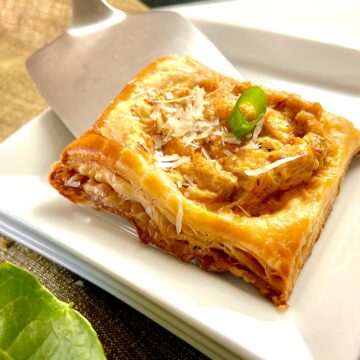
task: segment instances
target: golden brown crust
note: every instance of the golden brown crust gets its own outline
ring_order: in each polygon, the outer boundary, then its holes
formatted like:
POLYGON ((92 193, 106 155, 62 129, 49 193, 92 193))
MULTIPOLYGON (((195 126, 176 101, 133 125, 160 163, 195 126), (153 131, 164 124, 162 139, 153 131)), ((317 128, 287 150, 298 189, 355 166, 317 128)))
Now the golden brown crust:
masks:
POLYGON ((296 278, 320 233, 338 192, 346 169, 352 158, 360 149, 360 133, 349 121, 323 111, 319 104, 307 102, 295 95, 264 89, 267 96, 268 106, 259 138, 240 142, 227 133, 227 117, 238 95, 251 85, 227 78, 186 57, 164 57, 153 62, 130 82, 97 121, 93 128, 72 143, 62 152, 60 161, 54 165, 49 178, 52 185, 63 195, 75 203, 92 204, 96 209, 110 212, 124 217, 134 224, 142 241, 153 244, 185 261, 197 260, 201 268, 208 271, 228 271, 252 283, 278 306, 286 305, 296 278), (183 123, 188 120, 209 134, 201 139, 201 134, 169 126, 171 117, 175 127, 180 119, 183 123), (283 158, 292 160, 278 167, 265 170, 283 158), (166 167, 175 159, 176 166, 166 167), (249 170, 257 175, 246 175, 249 170), (198 116, 203 121, 196 124, 198 116))

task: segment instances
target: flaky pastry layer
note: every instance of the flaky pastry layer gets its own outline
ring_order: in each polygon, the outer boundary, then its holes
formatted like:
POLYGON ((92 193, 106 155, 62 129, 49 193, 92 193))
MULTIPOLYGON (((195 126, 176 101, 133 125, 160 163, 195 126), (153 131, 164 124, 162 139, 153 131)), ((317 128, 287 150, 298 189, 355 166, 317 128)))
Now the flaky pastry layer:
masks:
POLYGON ((277 306, 286 306, 296 278, 320 233, 340 188, 342 179, 351 160, 360 150, 360 132, 347 120, 323 111, 319 104, 305 101, 296 95, 263 88, 267 98, 267 110, 255 133, 244 139, 237 139, 231 134, 227 120, 238 96, 251 85, 224 76, 187 57, 170 56, 157 59, 134 78, 99 118, 91 129, 64 149, 58 162, 54 164, 49 178, 52 185, 63 195, 75 203, 86 205, 124 217, 136 227, 141 241, 152 244, 186 261, 197 261, 205 271, 230 272, 253 284, 277 306))

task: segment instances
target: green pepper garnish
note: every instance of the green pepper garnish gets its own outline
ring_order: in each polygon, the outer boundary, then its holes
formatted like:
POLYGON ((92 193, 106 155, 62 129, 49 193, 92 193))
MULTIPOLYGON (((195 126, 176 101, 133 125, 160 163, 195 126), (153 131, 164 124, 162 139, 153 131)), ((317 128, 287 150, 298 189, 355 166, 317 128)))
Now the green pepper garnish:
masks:
POLYGON ((247 135, 253 130, 256 125, 262 118, 266 110, 266 97, 264 91, 258 86, 254 86, 244 91, 238 99, 228 119, 232 132, 235 136, 239 138, 243 137, 247 135), (244 115, 241 109, 241 105, 247 105, 251 107, 254 112, 253 120, 249 122, 244 115))

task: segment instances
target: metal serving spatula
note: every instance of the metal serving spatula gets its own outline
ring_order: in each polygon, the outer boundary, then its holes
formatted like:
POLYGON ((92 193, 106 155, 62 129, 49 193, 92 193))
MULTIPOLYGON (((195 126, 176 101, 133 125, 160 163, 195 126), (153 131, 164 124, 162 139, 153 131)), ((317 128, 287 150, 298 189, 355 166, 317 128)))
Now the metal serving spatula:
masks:
POLYGON ((59 38, 34 54, 27 60, 27 69, 41 93, 52 108, 74 135, 78 136, 87 130, 109 103, 129 80, 148 63, 159 56, 172 54, 189 55, 201 62, 226 74, 239 77, 237 71, 210 41, 184 18, 172 12, 153 12, 129 15, 107 5, 100 0, 73 0, 73 19, 70 29, 59 38))

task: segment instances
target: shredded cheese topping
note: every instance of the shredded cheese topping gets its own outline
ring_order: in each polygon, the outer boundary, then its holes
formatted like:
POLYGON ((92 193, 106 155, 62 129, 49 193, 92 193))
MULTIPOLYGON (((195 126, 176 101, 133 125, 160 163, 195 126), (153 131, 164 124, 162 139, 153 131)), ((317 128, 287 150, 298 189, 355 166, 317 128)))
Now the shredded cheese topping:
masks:
POLYGON ((188 176, 186 174, 184 175, 183 176, 184 179, 190 186, 195 187, 196 187, 196 185, 192 179, 188 176))
POLYGON ((260 133, 261 133, 262 127, 264 123, 264 118, 262 118, 257 124, 253 132, 252 139, 250 140, 254 143, 255 143, 260 133))
POLYGON ((156 151, 155 154, 156 162, 156 166, 163 169, 170 168, 175 168, 188 162, 190 162, 190 157, 186 156, 181 157, 177 154, 168 155, 164 155, 161 151, 156 151))
MULTIPOLYGON (((239 139, 229 129, 228 116, 236 90, 232 87, 223 86, 211 91, 213 86, 220 86, 210 77, 198 81, 204 85, 191 88, 185 85, 169 82, 164 90, 152 88, 142 92, 140 87, 136 97, 146 93, 143 109, 136 102, 131 110, 133 115, 124 115, 128 120, 140 121, 145 131, 152 139, 155 151, 154 166, 168 173, 178 191, 180 198, 186 197, 194 201, 198 201, 207 206, 211 203, 214 208, 223 208, 223 204, 232 204, 227 211, 234 211, 235 207, 248 217, 263 211, 260 205, 279 188, 280 181, 287 182, 281 189, 286 189, 308 180, 317 168, 318 164, 301 145, 301 141, 311 146, 308 140, 287 141, 287 137, 298 137, 295 132, 296 122, 289 120, 285 110, 283 117, 274 119, 270 116, 271 106, 265 116, 256 125, 251 134, 239 139), (288 173, 282 171, 276 172, 277 180, 264 177, 261 184, 243 176, 256 177, 303 156, 308 156, 305 162, 311 165, 306 167, 302 161, 295 164, 306 169, 298 179, 288 180, 288 173), (280 151, 281 159, 268 164, 268 152, 280 151), (263 186, 266 181, 270 182, 268 186, 263 186), (263 132, 264 138, 258 139, 263 132), (294 152, 293 147, 299 147, 294 152), (202 161, 198 157, 201 153, 202 161)), ((183 204, 179 199, 175 224, 178 235, 182 230, 183 204)), ((282 108, 273 110, 282 114, 282 108)), ((289 171, 293 170, 289 164, 289 171)))
POLYGON ((257 176, 265 173, 288 162, 289 162, 304 156, 304 154, 299 154, 293 156, 278 160, 270 164, 265 165, 265 166, 255 169, 244 170, 244 173, 248 176, 257 176))
POLYGON ((196 85, 192 91, 192 94, 178 98, 173 98, 167 93, 167 100, 153 100, 154 106, 149 118, 157 122, 157 134, 153 136, 155 148, 158 149, 174 138, 182 138, 186 146, 191 145, 197 146, 194 141, 207 138, 219 125, 219 119, 215 117, 209 121, 204 118, 204 106, 207 102, 204 100, 205 90, 196 85), (164 111, 166 119, 163 121, 162 109, 164 111), (185 107, 177 103, 186 102, 185 107), (175 104, 174 108, 166 105, 166 104, 175 104))
POLYGON ((178 201, 178 208, 176 218, 176 230, 177 234, 180 234, 182 229, 183 210, 182 201, 180 198, 178 201))
POLYGON ((226 149, 223 150, 223 151, 226 156, 231 157, 236 157, 236 155, 230 151, 226 149))
POLYGON ((248 211, 247 212, 245 208, 240 205, 236 205, 246 216, 251 217, 251 215, 248 211))
POLYGON ((207 160, 212 160, 210 156, 204 148, 201 148, 201 151, 204 156, 207 160))
POLYGON ((122 118, 131 120, 138 121, 140 120, 140 117, 139 116, 135 116, 127 114, 120 114, 119 117, 122 118))

